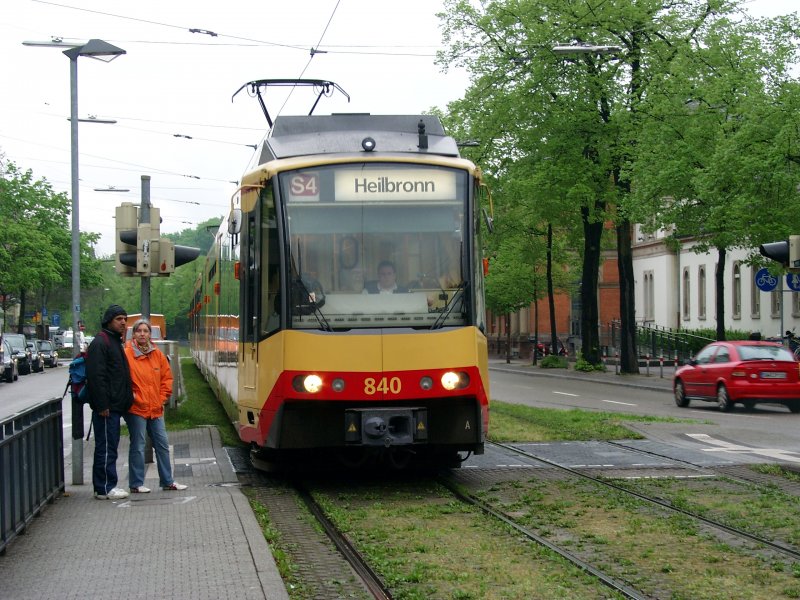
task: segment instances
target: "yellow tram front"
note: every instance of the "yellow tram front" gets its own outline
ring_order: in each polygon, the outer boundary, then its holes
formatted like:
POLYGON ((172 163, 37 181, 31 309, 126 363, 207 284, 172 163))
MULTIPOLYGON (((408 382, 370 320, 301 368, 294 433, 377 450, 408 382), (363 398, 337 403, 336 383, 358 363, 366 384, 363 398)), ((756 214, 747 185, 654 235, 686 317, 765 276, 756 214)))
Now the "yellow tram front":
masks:
POLYGON ((478 209, 479 176, 473 164, 458 157, 368 150, 358 153, 274 158, 250 173, 243 182, 240 213, 234 216, 240 249, 240 343, 237 399, 240 437, 266 456, 285 450, 325 449, 356 459, 378 453, 454 463, 460 452, 482 453, 488 424, 488 381, 478 209))

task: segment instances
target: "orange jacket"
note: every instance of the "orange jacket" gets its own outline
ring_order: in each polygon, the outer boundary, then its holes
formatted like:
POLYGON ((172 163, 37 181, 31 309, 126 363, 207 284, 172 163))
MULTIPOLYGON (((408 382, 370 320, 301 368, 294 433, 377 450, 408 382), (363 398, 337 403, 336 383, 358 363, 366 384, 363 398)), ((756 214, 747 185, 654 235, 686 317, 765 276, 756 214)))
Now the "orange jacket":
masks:
POLYGON ((173 378, 168 360, 162 352, 153 346, 152 350, 145 354, 134 347, 133 342, 129 341, 126 345, 125 352, 131 375, 134 399, 129 412, 147 418, 156 418, 163 415, 163 408, 172 393, 173 378))

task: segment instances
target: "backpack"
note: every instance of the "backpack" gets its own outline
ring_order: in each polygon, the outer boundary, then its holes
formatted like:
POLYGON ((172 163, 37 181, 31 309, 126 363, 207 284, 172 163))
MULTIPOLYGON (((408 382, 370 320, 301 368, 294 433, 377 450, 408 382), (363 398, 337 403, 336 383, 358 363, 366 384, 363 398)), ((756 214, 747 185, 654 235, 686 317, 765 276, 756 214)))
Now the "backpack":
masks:
MULTIPOLYGON (((66 387, 62 398, 70 391, 72 399, 84 404, 90 402, 86 374, 86 362, 89 356, 85 350, 76 355, 69 364, 68 370, 69 375, 66 387)), ((110 342, 106 333, 102 331, 97 335, 102 337, 108 347, 110 342)))
MULTIPOLYGON (((90 402, 90 396, 88 390, 86 371, 86 362, 88 358, 88 352, 82 351, 72 359, 68 368, 69 376, 62 399, 66 396, 67 391, 70 391, 72 400, 80 403, 81 411, 83 410, 82 405, 90 402)), ((107 345, 111 345, 106 333, 102 331, 97 335, 102 337, 107 345)), ((86 439, 88 442, 91 432, 92 424, 90 420, 89 433, 88 431, 86 439)), ((81 438, 83 430, 83 421, 81 416, 80 426, 81 438)))
POLYGON ((87 352, 80 352, 70 363, 68 368, 69 372, 69 376, 67 384, 67 388, 70 392, 73 400, 77 400, 82 404, 88 403, 89 399, 88 388, 86 378, 86 366, 87 352))

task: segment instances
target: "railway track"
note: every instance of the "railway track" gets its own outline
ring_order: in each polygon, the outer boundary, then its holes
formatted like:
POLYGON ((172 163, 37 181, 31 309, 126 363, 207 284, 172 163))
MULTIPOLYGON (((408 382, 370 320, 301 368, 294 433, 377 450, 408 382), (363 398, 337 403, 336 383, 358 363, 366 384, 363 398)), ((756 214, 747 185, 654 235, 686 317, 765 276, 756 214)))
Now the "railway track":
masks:
POLYGON ((494 508, 471 495, 464 493, 452 481, 444 475, 437 480, 460 500, 481 510, 485 513, 501 521, 529 540, 547 548, 583 571, 595 577, 605 585, 619 593, 626 598, 634 600, 647 600, 652 597, 645 594, 583 560, 563 547, 552 542, 531 530, 521 525, 508 515, 494 508))
POLYGON ((390 591, 361 555, 353 546, 344 534, 339 531, 335 525, 325 514, 323 509, 315 500, 304 484, 300 482, 293 482, 293 488, 306 507, 321 526, 330 540, 360 579, 373 598, 377 600, 391 600, 392 596, 390 591))
MULTIPOLYGON (((783 543, 768 539, 741 529, 704 516, 692 511, 676 506, 670 502, 635 491, 601 478, 596 477, 578 469, 561 465, 553 461, 540 457, 509 444, 493 442, 489 444, 506 450, 552 468, 592 482, 597 484, 657 506, 671 512, 687 516, 715 529, 764 546, 795 561, 800 561, 800 550, 783 543)), ((693 465, 696 469, 701 469, 693 465)))

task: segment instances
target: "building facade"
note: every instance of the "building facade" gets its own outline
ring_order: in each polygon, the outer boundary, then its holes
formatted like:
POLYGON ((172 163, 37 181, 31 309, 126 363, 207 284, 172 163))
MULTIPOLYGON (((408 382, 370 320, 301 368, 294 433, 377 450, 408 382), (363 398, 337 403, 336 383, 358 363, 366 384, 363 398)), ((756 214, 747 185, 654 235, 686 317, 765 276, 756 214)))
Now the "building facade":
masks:
MULTIPOLYGON (((712 329, 717 327, 715 277, 718 259, 715 251, 700 254, 695 251, 698 241, 691 239, 682 240, 679 249, 671 249, 665 242, 665 233, 646 234, 636 225, 633 252, 634 259, 636 319, 639 324, 685 330, 712 329)), ((791 290, 785 278, 777 278, 777 288, 772 292, 761 291, 756 284, 756 275, 760 267, 747 264, 747 259, 754 251, 746 249, 727 250, 724 271, 724 323, 726 329, 760 333, 764 337, 779 337, 787 330, 796 330, 800 324, 800 293, 791 290)), ((795 280, 800 284, 800 275, 795 280)))

